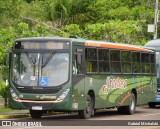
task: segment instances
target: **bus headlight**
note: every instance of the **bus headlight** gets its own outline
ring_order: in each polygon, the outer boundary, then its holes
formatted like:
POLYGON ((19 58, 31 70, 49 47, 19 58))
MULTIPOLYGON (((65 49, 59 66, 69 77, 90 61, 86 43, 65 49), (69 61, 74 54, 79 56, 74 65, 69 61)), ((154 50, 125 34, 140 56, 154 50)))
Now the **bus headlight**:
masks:
POLYGON ((13 89, 10 89, 10 91, 12 98, 17 100, 18 99, 19 99, 17 95, 16 94, 13 89))
POLYGON ((69 89, 67 89, 56 99, 59 101, 60 101, 64 100, 68 93, 69 93, 69 89))

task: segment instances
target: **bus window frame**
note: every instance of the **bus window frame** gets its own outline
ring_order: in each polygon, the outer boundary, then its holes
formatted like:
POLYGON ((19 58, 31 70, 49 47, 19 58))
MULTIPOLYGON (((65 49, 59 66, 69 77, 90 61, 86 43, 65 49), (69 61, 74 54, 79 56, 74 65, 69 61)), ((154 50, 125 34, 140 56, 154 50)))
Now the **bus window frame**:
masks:
MULTIPOLYGON (((151 54, 155 55, 155 53, 153 52, 148 52, 136 51, 128 50, 118 49, 114 49, 99 47, 92 47, 88 46, 90 47, 84 47, 85 51, 84 59, 85 67, 84 65, 85 69, 84 75, 85 74, 111 74, 115 75, 120 74, 128 75, 126 74, 133 75, 155 75, 155 73, 152 73, 151 68, 151 64, 153 65, 157 63, 153 62, 155 63, 151 63, 151 61, 148 63, 150 67, 150 73, 143 73, 142 70, 142 53, 148 53, 149 55, 149 60, 151 60, 150 57, 151 54), (97 72, 87 72, 86 67, 87 69, 86 64, 87 59, 86 56, 86 49, 89 49, 87 48, 96 49, 96 55, 97 53, 96 59, 98 60, 94 60, 92 61, 96 61, 97 67, 97 72), (109 72, 100 72, 99 67, 99 62, 102 60, 99 60, 99 50, 108 50, 109 54, 109 61, 108 59, 109 67, 109 72), (116 61, 114 62, 119 62, 120 64, 120 72, 112 72, 111 70, 112 64, 111 57, 111 53, 112 49, 114 52, 114 50, 119 51, 120 55, 120 61, 116 61), (128 72, 123 72, 122 65, 124 61, 122 61, 122 52, 130 52, 130 56, 129 60, 131 61, 127 62, 131 64, 131 68, 130 72, 126 73, 128 72), (139 62, 136 62, 134 61, 132 55, 134 53, 138 53, 139 55, 139 62), (140 65, 139 68, 140 72, 134 72, 133 69, 133 64, 135 63, 139 65, 140 65)), ((156 61, 156 56, 154 56, 154 57, 156 61)))
POLYGON ((121 68, 122 74, 127 74, 125 75, 129 74, 132 74, 132 59, 131 52, 133 51, 129 50, 121 50, 121 54, 120 52, 121 56, 120 54, 121 60, 121 68), (129 60, 131 61, 126 61, 128 62, 124 61, 126 62, 122 61, 123 56, 122 58, 122 52, 129 52, 130 54, 129 60), (122 66, 123 68, 122 63, 130 63, 131 67, 130 65, 130 72, 126 73, 128 72, 123 72, 123 70, 122 66))
POLYGON ((85 50, 84 54, 85 52, 84 57, 85 55, 84 60, 85 70, 85 74, 99 74, 99 67, 98 69, 99 66, 97 58, 98 60, 98 54, 97 47, 85 47, 85 49, 84 47, 85 50), (96 60, 89 60, 90 61, 96 61, 97 67, 97 72, 87 72, 87 67, 86 62, 88 61, 87 57, 86 59, 86 49, 96 49, 96 60))
POLYGON ((156 75, 157 71, 156 72, 157 68, 156 57, 156 51, 154 52, 150 52, 150 61, 151 69, 151 73, 150 74, 152 75, 156 75), (154 62, 151 62, 151 55, 154 55, 154 62), (152 65, 154 65, 155 71, 153 74, 152 70, 152 65))
POLYGON ((151 75, 151 60, 150 53, 142 52, 141 53, 141 69, 142 75, 151 75), (148 72, 143 72, 143 64, 149 64, 150 70, 149 74, 148 72), (149 56, 149 62, 142 62, 143 59, 142 54, 148 54, 149 56))
POLYGON ((80 75, 84 75, 86 72, 85 68, 86 70, 86 66, 84 65, 83 64, 85 64, 85 47, 80 45, 73 45, 72 51, 73 51, 72 55, 71 59, 72 57, 72 62, 70 63, 72 63, 71 67, 72 71, 71 69, 72 73, 72 76, 80 75), (74 75, 73 72, 73 65, 74 61, 73 63, 74 59, 74 56, 79 53, 80 53, 81 53, 82 57, 81 63, 82 63, 82 73, 80 74, 78 73, 74 75), (76 54, 75 49, 77 49, 78 48, 82 49, 82 52, 77 52, 76 54))
POLYGON ((111 69, 110 58, 110 49, 108 48, 97 48, 97 53, 98 59, 97 57, 98 69, 98 73, 101 74, 110 74, 111 73, 111 69), (100 72, 99 67, 100 61, 104 61, 108 63, 109 67, 109 71, 107 72, 100 72), (99 60, 99 50, 108 50, 108 60, 99 60))
POLYGON ((132 74, 134 75, 138 74, 136 75, 142 75, 142 70, 141 57, 141 52, 139 51, 131 51, 131 55, 132 59, 131 58, 132 70, 132 74), (137 62, 133 62, 133 58, 132 53, 139 53, 140 55, 139 59, 140 58, 139 60, 141 61, 137 62), (133 63, 139 63, 140 65, 140 72, 134 72, 133 67, 133 63))
POLYGON ((122 72, 121 59, 121 49, 109 49, 109 56, 110 70, 111 75, 112 74, 117 74, 115 75, 120 74, 124 74, 122 72), (111 51, 119 51, 120 56, 119 59, 121 60, 117 61, 111 61, 111 51), (121 63, 120 64, 120 72, 112 72, 111 68, 112 70, 112 62, 116 63, 117 62, 121 63))

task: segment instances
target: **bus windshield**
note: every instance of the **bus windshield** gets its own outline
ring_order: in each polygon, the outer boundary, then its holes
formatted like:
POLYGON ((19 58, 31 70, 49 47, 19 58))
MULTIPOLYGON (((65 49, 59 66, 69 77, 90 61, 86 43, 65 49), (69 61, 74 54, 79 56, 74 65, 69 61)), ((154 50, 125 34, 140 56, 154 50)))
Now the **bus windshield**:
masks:
POLYGON ((65 52, 62 53, 54 51, 49 51, 51 52, 15 52, 13 55, 12 81, 19 86, 30 86, 51 87, 58 86, 63 84, 68 81, 69 63, 69 53, 65 53, 65 52))

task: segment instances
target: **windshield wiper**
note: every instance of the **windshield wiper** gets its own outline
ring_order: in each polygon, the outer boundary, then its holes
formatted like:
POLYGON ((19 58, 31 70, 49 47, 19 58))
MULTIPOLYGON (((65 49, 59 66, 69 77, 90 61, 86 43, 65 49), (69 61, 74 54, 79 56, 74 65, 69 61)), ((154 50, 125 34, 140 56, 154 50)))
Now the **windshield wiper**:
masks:
POLYGON ((42 59, 42 64, 41 68, 44 68, 48 63, 56 52, 54 51, 52 51, 43 63, 43 56, 42 59))
POLYGON ((26 54, 29 62, 30 63, 32 67, 34 67, 36 63, 36 56, 33 61, 32 57, 29 57, 28 51, 26 54))

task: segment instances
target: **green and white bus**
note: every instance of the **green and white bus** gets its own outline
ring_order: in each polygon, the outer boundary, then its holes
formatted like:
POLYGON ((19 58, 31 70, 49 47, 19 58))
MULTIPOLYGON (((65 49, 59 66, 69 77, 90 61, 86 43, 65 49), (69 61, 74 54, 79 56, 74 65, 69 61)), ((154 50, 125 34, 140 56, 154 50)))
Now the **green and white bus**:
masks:
POLYGON ((155 99, 156 95, 156 85, 155 54, 152 50, 141 47, 131 45, 114 43, 101 41, 96 41, 74 38, 46 37, 33 38, 21 38, 16 40, 13 47, 10 58, 10 74, 9 83, 10 95, 9 104, 11 108, 18 109, 29 109, 32 118, 39 118, 47 111, 70 112, 78 112, 80 118, 87 119, 94 115, 95 110, 100 109, 116 107, 120 113, 133 114, 137 105, 145 104, 155 99))

